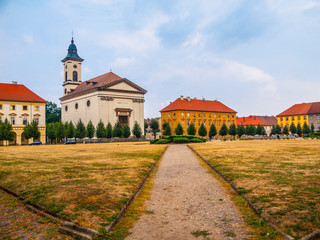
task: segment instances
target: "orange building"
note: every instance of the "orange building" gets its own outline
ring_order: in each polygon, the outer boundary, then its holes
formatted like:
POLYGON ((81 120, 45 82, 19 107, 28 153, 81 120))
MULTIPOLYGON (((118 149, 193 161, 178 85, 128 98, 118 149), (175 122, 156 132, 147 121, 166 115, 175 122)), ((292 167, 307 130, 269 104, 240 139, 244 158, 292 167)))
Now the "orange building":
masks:
MULTIPOLYGON (((213 101, 204 99, 200 100, 196 99, 192 99, 189 97, 185 98, 182 96, 177 99, 166 107, 161 110, 161 125, 165 122, 169 123, 173 133, 179 122, 182 126, 185 134, 187 134, 187 129, 190 124, 194 123, 197 132, 202 123, 203 123, 209 133, 210 126, 213 124, 216 126, 218 133, 224 122, 228 127, 233 123, 236 124, 236 113, 238 113, 217 100, 213 101)), ((163 130, 161 127, 161 131, 163 134, 163 130)))

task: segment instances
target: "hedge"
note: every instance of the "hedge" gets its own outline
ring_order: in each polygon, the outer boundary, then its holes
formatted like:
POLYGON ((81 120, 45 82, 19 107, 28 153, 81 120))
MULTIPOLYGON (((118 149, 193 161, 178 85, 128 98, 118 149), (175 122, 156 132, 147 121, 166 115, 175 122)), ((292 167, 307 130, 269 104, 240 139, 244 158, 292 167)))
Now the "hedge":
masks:
POLYGON ((168 139, 160 139, 156 142, 154 143, 156 144, 166 144, 172 142, 168 139))
POLYGON ((176 143, 189 143, 189 139, 184 137, 177 137, 173 139, 173 142, 176 143))

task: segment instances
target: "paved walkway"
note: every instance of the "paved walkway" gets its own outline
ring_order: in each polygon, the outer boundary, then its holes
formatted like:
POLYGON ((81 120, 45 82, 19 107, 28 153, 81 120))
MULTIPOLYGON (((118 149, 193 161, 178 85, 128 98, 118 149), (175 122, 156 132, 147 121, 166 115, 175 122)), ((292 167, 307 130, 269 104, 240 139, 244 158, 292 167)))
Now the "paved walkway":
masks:
POLYGON ((186 145, 170 145, 161 162, 157 173, 154 179, 154 187, 151 192, 151 196, 146 205, 146 211, 131 230, 132 234, 127 237, 127 240, 140 239, 178 239, 204 239, 202 236, 207 235, 205 239, 247 239, 246 229, 240 214, 224 190, 220 183, 209 174, 206 169, 201 166, 199 161, 186 145), (196 234, 201 235, 196 238, 196 234))

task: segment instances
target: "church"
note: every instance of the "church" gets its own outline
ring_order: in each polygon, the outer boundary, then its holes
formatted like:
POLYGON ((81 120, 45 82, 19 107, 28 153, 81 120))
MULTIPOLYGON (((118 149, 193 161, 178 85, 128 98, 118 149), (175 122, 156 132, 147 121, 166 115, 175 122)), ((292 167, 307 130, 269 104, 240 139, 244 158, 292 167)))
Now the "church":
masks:
POLYGON ((62 122, 73 122, 75 125, 80 119, 86 126, 90 120, 96 127, 100 120, 106 125, 110 122, 114 126, 118 120, 123 125, 127 124, 132 130, 135 121, 144 129, 144 97, 147 91, 129 80, 121 77, 112 72, 109 72, 83 82, 81 78, 81 67, 84 60, 78 55, 77 48, 72 37, 71 43, 68 48, 68 52, 66 57, 62 61, 64 69, 63 91, 63 95, 60 99, 61 103, 61 114, 62 122))

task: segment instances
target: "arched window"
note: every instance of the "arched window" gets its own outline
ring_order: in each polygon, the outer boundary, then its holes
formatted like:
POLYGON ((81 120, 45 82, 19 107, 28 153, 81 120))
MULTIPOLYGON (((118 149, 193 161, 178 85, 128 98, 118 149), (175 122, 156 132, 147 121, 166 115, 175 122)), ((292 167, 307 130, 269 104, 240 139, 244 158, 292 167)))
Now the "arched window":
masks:
POLYGON ((78 81, 78 76, 77 71, 73 71, 73 81, 78 81))
POLYGON ((65 73, 65 81, 67 81, 67 70, 65 73))

